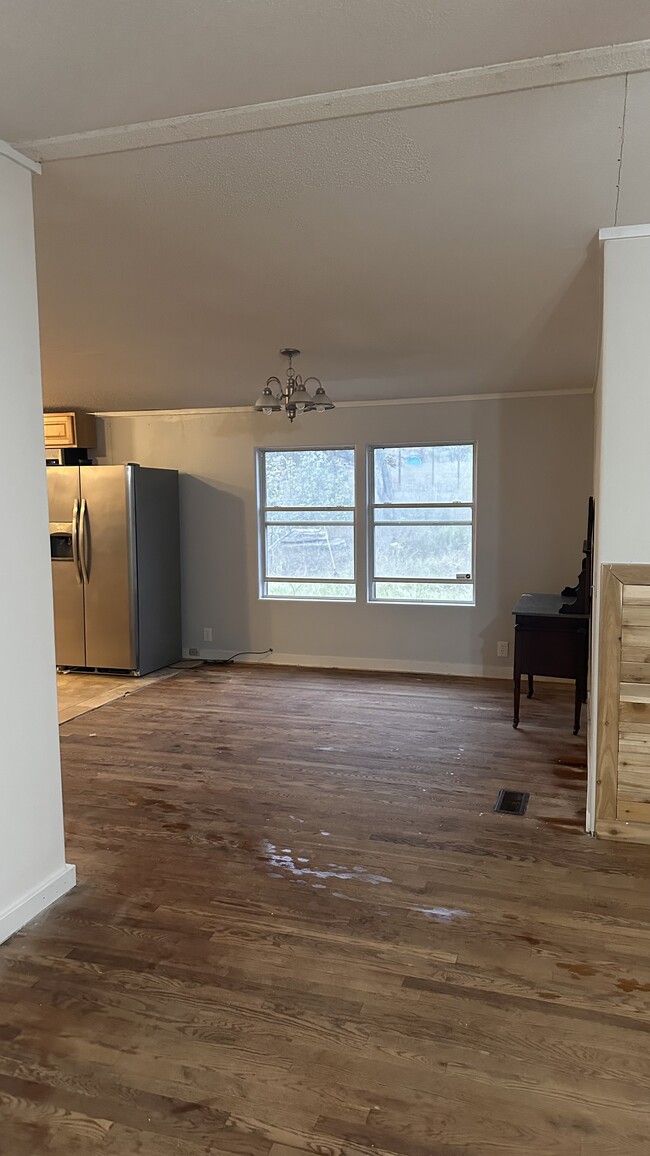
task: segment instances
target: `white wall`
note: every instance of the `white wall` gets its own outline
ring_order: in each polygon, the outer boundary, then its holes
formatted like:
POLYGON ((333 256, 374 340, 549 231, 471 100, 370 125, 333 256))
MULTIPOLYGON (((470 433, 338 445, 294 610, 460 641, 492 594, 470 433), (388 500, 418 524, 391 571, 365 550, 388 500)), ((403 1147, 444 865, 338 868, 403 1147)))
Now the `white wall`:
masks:
POLYGON ((601 372, 597 396, 598 456, 596 463, 598 556, 599 562, 650 563, 650 520, 648 503, 650 486, 650 236, 612 239, 604 242, 604 303, 601 372))
MULTIPOLYGON (((602 565, 612 563, 650 564, 650 229, 649 225, 645 236, 625 235, 626 229, 614 230, 618 235, 604 242, 604 279, 601 365, 595 403, 595 463, 596 531, 594 565, 594 601, 591 702, 597 702, 598 635, 600 571, 602 565)), ((593 830, 593 792, 597 760, 596 711, 592 708, 590 734, 588 828, 593 830)))
MULTIPOLYGON (((324 415, 306 415, 291 426, 285 416, 233 411, 185 416, 119 416, 105 419, 106 459, 182 470, 183 647, 195 647, 204 657, 218 657, 235 651, 274 648, 275 660, 388 669, 510 675, 511 659, 496 660, 497 640, 513 640, 512 606, 523 591, 557 591, 578 577, 592 477, 592 398, 583 394, 389 406, 342 407, 324 415), (363 493, 366 444, 448 442, 476 439, 478 451, 477 604, 475 608, 368 605, 362 598, 355 604, 263 601, 258 598, 255 446, 357 445, 358 449, 358 488, 363 493), (203 626, 213 627, 213 645, 203 643, 203 626)), ((365 575, 363 510, 358 520, 358 573, 365 575)))
POLYGON ((3 426, 0 474, 2 521, 2 564, 0 568, 0 637, 3 643, 0 670, 0 942, 74 884, 74 869, 65 866, 57 718, 51 581, 49 556, 32 208, 31 172, 0 154, 0 392, 3 426))

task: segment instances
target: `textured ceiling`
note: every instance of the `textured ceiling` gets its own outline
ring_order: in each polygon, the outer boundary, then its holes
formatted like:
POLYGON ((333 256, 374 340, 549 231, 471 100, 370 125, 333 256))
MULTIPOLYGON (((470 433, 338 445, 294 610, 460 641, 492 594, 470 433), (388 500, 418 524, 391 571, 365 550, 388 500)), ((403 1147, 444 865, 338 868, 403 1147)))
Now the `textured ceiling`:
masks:
POLYGON ((600 294, 595 231, 614 221, 625 77, 608 79, 378 116, 317 124, 46 165, 36 185, 37 242, 46 402, 83 403, 97 409, 247 404, 268 374, 277 371, 277 348, 294 342, 304 350, 304 369, 327 378, 337 397, 367 397, 583 387, 593 384, 600 294))
MULTIPOLYGON (((650 219, 650 165, 646 135, 650 116, 650 74, 640 73, 438 105, 45 164, 35 195, 45 403, 99 409, 168 408, 252 403, 267 375, 280 371, 279 346, 293 343, 304 349, 302 371, 322 375, 336 400, 591 387, 595 373, 600 305, 598 227, 650 219)), ((650 36, 648 1, 574 0, 439 0, 264 0, 110 0, 1 0, 4 33, 0 48, 0 134, 14 141, 383 81, 650 36)))
POLYGON ((407 78, 650 37, 650 5, 647 0, 0 0, 0 138, 23 140, 407 78))

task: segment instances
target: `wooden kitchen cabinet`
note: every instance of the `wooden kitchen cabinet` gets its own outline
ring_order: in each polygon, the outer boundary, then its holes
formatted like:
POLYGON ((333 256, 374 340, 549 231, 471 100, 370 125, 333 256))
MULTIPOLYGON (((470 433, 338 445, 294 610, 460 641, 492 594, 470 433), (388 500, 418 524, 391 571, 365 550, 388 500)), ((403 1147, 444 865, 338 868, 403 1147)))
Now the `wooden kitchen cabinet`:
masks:
POLYGON ((89 448, 96 446, 96 425, 94 415, 78 411, 68 411, 57 413, 44 413, 44 436, 46 448, 89 448))

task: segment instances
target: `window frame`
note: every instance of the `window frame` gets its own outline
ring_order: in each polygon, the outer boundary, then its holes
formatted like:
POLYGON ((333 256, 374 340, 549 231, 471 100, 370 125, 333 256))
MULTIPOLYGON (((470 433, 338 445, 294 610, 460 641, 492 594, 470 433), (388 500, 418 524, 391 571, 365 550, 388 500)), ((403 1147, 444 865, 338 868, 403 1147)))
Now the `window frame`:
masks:
MULTIPOLYGON (((350 604, 358 601, 358 585, 357 562, 358 539, 357 446, 346 444, 345 445, 271 446, 255 447, 257 485, 256 490, 257 506, 258 576, 258 598, 265 601, 282 602, 298 602, 340 604, 350 604), (310 510, 326 513, 330 511, 351 512, 352 522, 337 522, 332 524, 352 527, 352 547, 353 577, 349 579, 269 578, 267 571, 266 526, 280 523, 267 523, 268 509, 279 512, 286 511, 310 510), (266 503, 266 453, 303 453, 311 451, 316 452, 339 451, 350 451, 353 455, 354 504, 350 506, 311 507, 307 506, 281 507, 268 507, 266 503), (340 598, 300 595, 278 595, 267 592, 269 581, 336 585, 354 587, 354 593, 340 598)), ((305 525, 318 526, 319 522, 291 522, 297 526, 305 525)))
MULTIPOLYGON (((476 606, 477 582, 477 565, 476 532, 478 498, 477 479, 477 441, 467 439, 458 441, 422 442, 416 447, 413 442, 384 442, 369 444, 366 448, 366 504, 367 576, 366 597, 369 605, 438 607, 471 608, 476 606), (426 601, 419 599, 385 599, 376 597, 375 588, 377 582, 390 582, 396 584, 412 584, 429 582, 436 585, 468 585, 468 579, 453 579, 377 578, 374 573, 375 563, 375 509, 449 509, 453 507, 471 509, 471 561, 472 565, 470 582, 473 588, 472 601, 426 601), (473 452, 472 461, 472 502, 407 503, 375 503, 375 451, 383 449, 405 449, 412 448, 433 449, 472 445, 473 452)), ((427 522, 408 522, 407 525, 427 525, 427 522)), ((391 522, 386 524, 394 525, 399 523, 391 522)))

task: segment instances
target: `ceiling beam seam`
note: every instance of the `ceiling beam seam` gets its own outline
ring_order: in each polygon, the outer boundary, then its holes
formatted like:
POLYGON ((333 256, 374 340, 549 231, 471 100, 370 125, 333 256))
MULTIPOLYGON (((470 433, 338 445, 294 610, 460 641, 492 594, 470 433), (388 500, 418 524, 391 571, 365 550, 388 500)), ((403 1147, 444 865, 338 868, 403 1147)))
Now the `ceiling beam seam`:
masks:
POLYGON ((19 142, 14 147, 38 162, 88 157, 220 137, 245 134, 339 119, 400 111, 611 77, 650 70, 650 39, 576 51, 394 82, 198 113, 19 142))

